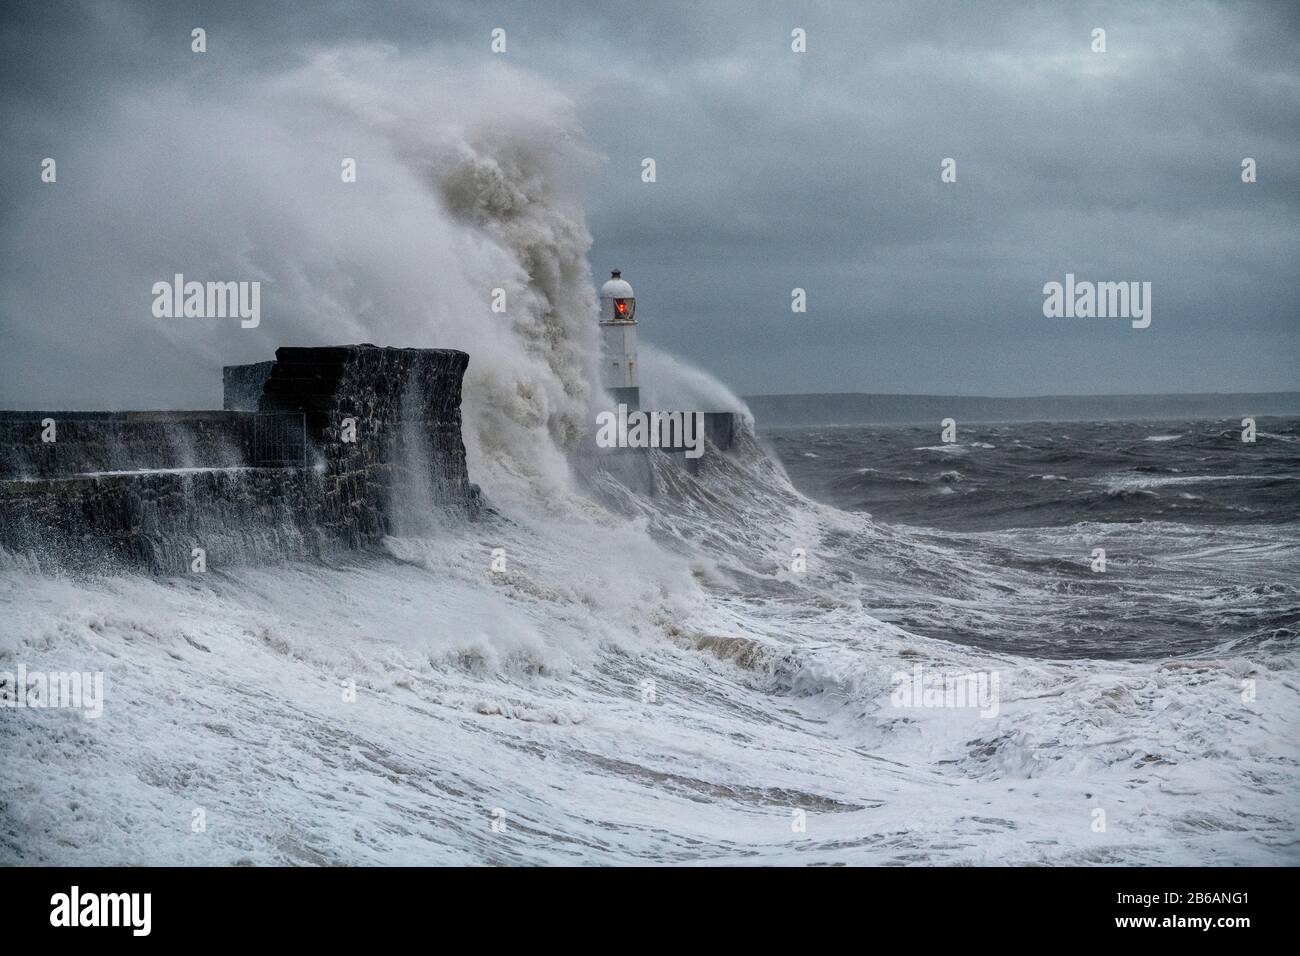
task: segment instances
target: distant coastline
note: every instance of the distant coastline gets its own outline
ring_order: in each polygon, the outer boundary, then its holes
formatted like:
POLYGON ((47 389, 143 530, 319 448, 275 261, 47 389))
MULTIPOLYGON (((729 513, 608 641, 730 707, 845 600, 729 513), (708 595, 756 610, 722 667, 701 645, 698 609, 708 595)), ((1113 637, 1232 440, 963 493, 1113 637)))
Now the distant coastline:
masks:
POLYGON ((1151 420, 1165 419, 1262 417, 1300 415, 1300 392, 1207 393, 1071 396, 1001 397, 850 393, 757 395, 744 397, 759 428, 810 425, 898 424, 940 421, 947 417, 969 422, 1151 420))

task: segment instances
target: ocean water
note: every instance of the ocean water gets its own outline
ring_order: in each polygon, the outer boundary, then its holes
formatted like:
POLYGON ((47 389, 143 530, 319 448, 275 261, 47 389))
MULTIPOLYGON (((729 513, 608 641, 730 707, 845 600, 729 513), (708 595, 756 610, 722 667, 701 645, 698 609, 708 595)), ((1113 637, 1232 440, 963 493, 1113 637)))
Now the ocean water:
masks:
POLYGON ((869 512, 892 522, 964 532, 1073 525, 1079 522, 1168 522, 1194 526, 1300 524, 1300 418, 1258 418, 1255 442, 1243 442, 1240 420, 962 423, 958 441, 942 443, 939 424, 774 429, 766 435, 795 483, 809 494, 842 509, 869 512))
POLYGON ((1300 684, 1297 680, 1300 544, 1295 495, 1297 422, 1262 423, 1259 443, 1244 448, 1228 422, 963 428, 958 444, 942 448, 935 428, 819 429, 744 436, 731 454, 706 453, 697 476, 656 457, 657 496, 645 499, 605 475, 529 478, 480 441, 469 462, 494 509, 473 524, 425 515, 420 535, 388 539, 384 553, 341 563, 224 568, 176 579, 42 576, 16 555, 0 555, 0 669, 104 671, 106 700, 97 720, 69 710, 0 710, 0 863, 363 864, 513 863, 850 864, 1294 864, 1300 861, 1300 684), (899 697, 915 675, 982 676, 997 694, 976 705, 899 697), (1107 549, 1107 571, 1090 570, 1096 547, 1107 549), (492 570, 493 549, 504 549, 505 570, 492 570))
POLYGON ((960 441, 943 443, 938 426, 882 426, 775 430, 767 437, 797 487, 820 501, 900 526, 999 567, 1009 580, 1026 574, 998 603, 1008 604, 991 624, 986 603, 970 616, 954 612, 940 621, 923 617, 906 604, 890 609, 890 619, 920 631, 982 647, 1022 651, 1045 657, 1153 658, 1225 647, 1294 646, 1300 619, 1300 418, 1259 419, 1255 442, 1242 442, 1240 420, 972 424, 961 426, 960 441), (1105 574, 1092 570, 1097 547, 1106 552, 1105 574))

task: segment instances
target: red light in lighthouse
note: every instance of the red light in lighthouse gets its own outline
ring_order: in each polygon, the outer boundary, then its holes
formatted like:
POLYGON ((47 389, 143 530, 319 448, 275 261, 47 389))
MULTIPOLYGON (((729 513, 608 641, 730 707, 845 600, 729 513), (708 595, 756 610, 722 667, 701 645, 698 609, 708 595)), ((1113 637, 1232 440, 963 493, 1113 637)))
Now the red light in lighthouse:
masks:
POLYGON ((616 312, 620 315, 624 315, 626 312, 626 302, 623 300, 615 300, 615 306, 616 312))

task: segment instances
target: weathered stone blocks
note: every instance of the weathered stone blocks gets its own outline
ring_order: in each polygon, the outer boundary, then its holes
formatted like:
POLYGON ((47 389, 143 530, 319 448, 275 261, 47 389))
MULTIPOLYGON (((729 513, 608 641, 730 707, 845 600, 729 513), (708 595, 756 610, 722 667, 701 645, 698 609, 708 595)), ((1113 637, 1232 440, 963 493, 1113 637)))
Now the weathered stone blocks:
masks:
POLYGON ((397 508, 422 513, 470 517, 480 509, 478 488, 469 481, 461 432, 461 384, 469 356, 454 350, 394 349, 360 345, 325 348, 280 348, 275 362, 224 369, 226 411, 170 413, 0 413, 0 545, 58 566, 144 566, 161 573, 188 570, 193 547, 204 548, 209 567, 271 558, 316 556, 333 548, 365 549, 393 531, 397 508), (40 421, 47 416, 59 423, 58 441, 40 442, 40 421), (254 383, 260 383, 256 412, 248 409, 254 383))

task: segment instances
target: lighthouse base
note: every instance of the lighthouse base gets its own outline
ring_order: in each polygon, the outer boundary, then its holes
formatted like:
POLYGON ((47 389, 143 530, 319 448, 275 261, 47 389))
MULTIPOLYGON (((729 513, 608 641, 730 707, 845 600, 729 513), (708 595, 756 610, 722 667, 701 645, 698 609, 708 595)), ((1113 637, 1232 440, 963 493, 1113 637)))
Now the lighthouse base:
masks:
POLYGON ((619 404, 626 405, 630 411, 640 410, 639 399, 639 387, 632 387, 606 387, 605 391, 614 399, 613 403, 616 408, 619 404))

